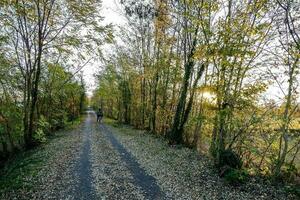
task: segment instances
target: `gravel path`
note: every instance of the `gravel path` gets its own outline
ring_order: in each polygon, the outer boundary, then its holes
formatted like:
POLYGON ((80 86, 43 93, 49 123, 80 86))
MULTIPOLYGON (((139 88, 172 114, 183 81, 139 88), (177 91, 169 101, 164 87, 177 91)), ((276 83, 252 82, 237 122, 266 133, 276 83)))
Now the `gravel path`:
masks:
POLYGON ((95 120, 95 112, 88 112, 83 128, 82 135, 82 149, 73 174, 78 178, 76 189, 76 194, 75 199, 87 199, 91 200, 96 199, 163 199, 164 195, 157 184, 156 179, 146 173, 135 159, 121 144, 104 124, 98 124, 95 120))
POLYGON ((58 132, 56 137, 32 152, 28 152, 9 164, 0 174, 0 199, 6 200, 15 199, 61 199, 80 200, 109 199, 113 200, 126 199, 132 200, 155 199, 236 199, 268 199, 273 200, 278 199, 296 199, 294 197, 277 188, 266 186, 254 180, 241 187, 233 187, 228 185, 213 172, 208 158, 200 155, 191 149, 183 148, 170 148, 164 140, 126 126, 110 126, 116 123, 100 124, 96 123, 95 112, 88 112, 84 121, 79 127, 71 131, 64 131, 58 132))
POLYGON ((176 199, 223 200, 294 200, 298 198, 286 192, 283 187, 275 187, 258 179, 251 179, 246 183, 235 187, 228 184, 213 171, 212 163, 209 158, 203 155, 199 155, 195 150, 183 147, 170 147, 163 138, 148 134, 143 131, 136 130, 124 125, 118 125, 114 122, 110 122, 107 126, 114 134, 116 138, 131 154, 148 174, 155 177, 160 188, 165 193, 166 199, 176 199))
POLYGON ((103 125, 96 124, 95 114, 92 111, 87 113, 85 120, 79 127, 71 131, 64 131, 57 133, 58 136, 39 148, 25 155, 21 155, 19 160, 14 161, 3 170, 0 179, 0 199, 6 200, 13 199, 67 199, 73 200, 113 199, 128 199, 132 200, 149 199, 163 199, 164 195, 157 184, 155 178, 149 175, 140 166, 133 156, 126 150, 112 134, 108 128, 103 125), (6 179, 15 179, 10 182, 6 179), (13 186, 18 182, 19 185, 13 186))
POLYGON ((92 123, 91 115, 93 115, 93 113, 88 113, 88 115, 86 119, 85 118, 84 126, 82 134, 83 143, 82 150, 76 166, 73 173, 77 176, 79 180, 76 189, 77 192, 76 199, 83 199, 81 200, 90 199, 88 200, 98 199, 92 185, 93 181, 91 165, 91 145, 92 123))
POLYGON ((145 170, 144 169, 140 167, 140 165, 131 154, 131 153, 126 150, 114 136, 109 128, 102 124, 100 127, 101 132, 104 133, 109 140, 113 146, 118 152, 120 155, 122 160, 127 166, 129 170, 133 176, 135 185, 139 186, 142 190, 145 198, 148 199, 163 199, 165 198, 160 188, 157 184, 155 178, 147 174, 145 170))
POLYGON ((38 200, 43 199, 75 199, 77 181, 73 170, 77 164, 78 159, 77 156, 81 152, 82 144, 81 127, 80 127, 71 131, 61 131, 56 134, 55 138, 51 139, 48 143, 39 147, 38 148, 20 155, 9 163, 2 171, 0 178, 0 199, 7 200, 14 199, 23 200, 34 199, 38 200))

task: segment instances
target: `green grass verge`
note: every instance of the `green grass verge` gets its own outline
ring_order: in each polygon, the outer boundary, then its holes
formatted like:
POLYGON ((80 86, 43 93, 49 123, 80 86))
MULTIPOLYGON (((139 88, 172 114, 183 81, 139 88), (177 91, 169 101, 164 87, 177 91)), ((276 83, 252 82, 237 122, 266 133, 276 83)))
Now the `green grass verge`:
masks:
POLYGON ((67 124, 65 128, 61 130, 56 132, 47 138, 46 142, 33 149, 22 152, 18 152, 13 156, 5 163, 4 167, 0 169, 0 193, 10 190, 10 191, 14 190, 23 189, 28 190, 32 188, 36 183, 35 177, 36 177, 39 171, 47 165, 47 161, 49 157, 54 154, 55 148, 52 148, 52 143, 55 143, 55 140, 59 140, 60 138, 66 136, 65 131, 74 129, 78 127, 81 123, 84 117, 84 115, 76 120, 67 124))
POLYGON ((0 191, 11 190, 15 190, 21 188, 25 188, 29 189, 34 185, 34 180, 27 180, 30 178, 31 179, 35 177, 39 171, 43 166, 43 164, 47 158, 47 153, 42 146, 35 149, 20 153, 17 153, 14 157, 9 160, 1 171, 0 182, 0 191))
POLYGON ((104 123, 111 126, 117 127, 121 127, 122 124, 121 124, 116 120, 109 118, 104 117, 103 119, 103 123, 104 123))

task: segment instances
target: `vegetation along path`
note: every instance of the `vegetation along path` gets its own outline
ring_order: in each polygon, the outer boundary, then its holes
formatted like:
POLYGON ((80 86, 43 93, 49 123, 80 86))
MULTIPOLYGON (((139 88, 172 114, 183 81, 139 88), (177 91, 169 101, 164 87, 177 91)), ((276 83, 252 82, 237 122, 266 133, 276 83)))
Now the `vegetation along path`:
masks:
POLYGON ((262 187, 263 183, 253 180, 240 187, 234 187, 227 184, 213 172, 208 159, 187 148, 173 148, 168 146, 166 141, 162 139, 131 128, 127 126, 118 125, 114 121, 106 120, 105 124, 97 125, 94 112, 88 111, 84 121, 79 127, 72 130, 57 133, 57 136, 44 145, 19 156, 9 162, 2 172, 0 180, 0 199, 293 199, 293 197, 277 188, 270 186, 262 187))

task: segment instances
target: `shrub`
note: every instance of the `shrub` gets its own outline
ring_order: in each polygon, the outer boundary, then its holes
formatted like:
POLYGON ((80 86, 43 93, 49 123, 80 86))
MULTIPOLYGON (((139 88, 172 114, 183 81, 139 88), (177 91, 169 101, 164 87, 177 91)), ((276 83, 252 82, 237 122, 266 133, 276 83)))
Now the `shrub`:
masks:
POLYGON ((227 172, 224 176, 225 180, 229 183, 233 185, 238 185, 244 183, 248 180, 249 176, 248 172, 244 170, 234 169, 232 168, 227 171, 227 172))
POLYGON ((37 130, 33 136, 34 140, 38 143, 45 143, 46 141, 46 136, 43 130, 39 128, 38 130, 37 128, 37 130))
POLYGON ((293 194, 300 198, 300 185, 299 184, 297 185, 289 185, 285 186, 285 191, 289 193, 293 194))
POLYGON ((50 125, 47 121, 44 116, 41 116, 38 122, 38 128, 34 134, 33 136, 36 142, 41 143, 47 142, 46 141, 46 134, 49 130, 50 129, 50 125))
POLYGON ((221 168, 225 166, 229 166, 231 168, 236 169, 240 169, 242 166, 242 161, 238 154, 233 151, 234 150, 228 149, 226 150, 224 150, 220 155, 220 157, 219 166, 217 167, 221 168))
POLYGON ((281 174, 281 179, 288 182, 294 182, 294 181, 298 175, 298 171, 296 166, 294 165, 287 164, 283 166, 281 174))

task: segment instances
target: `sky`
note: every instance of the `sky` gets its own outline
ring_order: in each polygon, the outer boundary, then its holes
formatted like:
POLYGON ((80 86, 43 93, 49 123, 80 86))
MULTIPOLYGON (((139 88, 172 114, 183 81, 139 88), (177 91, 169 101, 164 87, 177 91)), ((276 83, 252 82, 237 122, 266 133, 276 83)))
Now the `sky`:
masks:
MULTIPOLYGON (((104 17, 104 19, 102 23, 103 25, 112 24, 116 26, 125 26, 126 24, 126 19, 122 16, 121 12, 121 7, 119 3, 117 2, 120 0, 102 0, 102 7, 100 11, 102 16, 104 17)), ((98 83, 97 82, 94 76, 100 69, 101 71, 101 63, 95 63, 95 62, 89 64, 83 68, 83 73, 84 77, 87 87, 87 94, 90 98, 92 95, 93 91, 96 87, 98 83)), ((282 92, 280 91, 278 87, 274 84, 269 87, 266 92, 262 94, 262 99, 273 99, 277 101, 281 101, 283 96, 282 92)), ((111 47, 110 45, 104 45, 102 49, 105 55, 105 51, 109 51, 111 47)))
MULTIPOLYGON (((115 0, 102 0, 102 5, 101 14, 104 18, 103 22, 102 23, 103 25, 112 24, 116 26, 121 26, 125 24, 125 20, 120 13, 121 9, 119 3, 115 0)), ((95 88, 97 83, 94 77, 94 76, 101 68, 101 63, 91 63, 87 65, 82 69, 84 77, 85 82, 87 86, 87 95, 92 97, 92 93, 95 88)), ((104 55, 105 54, 105 50, 110 48, 109 45, 104 45, 106 46, 103 46, 104 55)))

